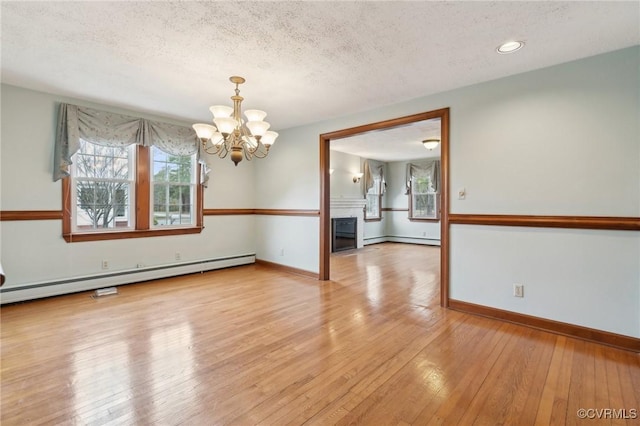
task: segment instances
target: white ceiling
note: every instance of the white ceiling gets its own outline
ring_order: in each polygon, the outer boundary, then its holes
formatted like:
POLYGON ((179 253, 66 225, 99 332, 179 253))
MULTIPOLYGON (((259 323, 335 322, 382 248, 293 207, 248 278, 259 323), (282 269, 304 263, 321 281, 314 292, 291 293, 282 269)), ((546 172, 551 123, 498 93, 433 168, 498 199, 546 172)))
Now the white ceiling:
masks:
POLYGON ((1 1, 2 48, 2 79, 5 83, 195 122, 210 120, 208 105, 229 102, 233 87, 227 78, 232 75, 243 75, 248 81, 241 87, 245 108, 265 109, 274 131, 345 115, 609 51, 640 44, 640 2, 427 2, 291 2, 203 2, 89 1, 49 2, 1 1), (513 55, 497 55, 495 46, 512 38, 527 41, 524 49, 513 55))
POLYGON ((345 138, 330 141, 330 150, 351 154, 364 158, 388 162, 393 161, 403 161, 415 159, 440 157, 441 153, 440 145, 431 151, 424 148, 422 141, 430 138, 441 139, 441 122, 440 118, 422 121, 379 131, 374 131, 345 138))

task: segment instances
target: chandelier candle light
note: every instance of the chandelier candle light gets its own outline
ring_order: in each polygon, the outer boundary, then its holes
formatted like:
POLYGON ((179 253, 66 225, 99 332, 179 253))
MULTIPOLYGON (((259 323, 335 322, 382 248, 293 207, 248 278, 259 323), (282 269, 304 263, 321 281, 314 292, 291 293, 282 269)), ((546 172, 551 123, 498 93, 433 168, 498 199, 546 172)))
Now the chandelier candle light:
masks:
POLYGON ((260 110, 246 110, 244 113, 247 119, 246 123, 242 118, 241 104, 244 98, 239 95, 240 91, 238 86, 246 81, 243 77, 233 76, 228 79, 236 85, 235 95, 231 97, 233 107, 218 105, 209 107, 213 117, 214 125, 199 123, 192 126, 201 142, 205 152, 217 155, 221 158, 225 158, 231 152, 230 158, 236 166, 245 157, 249 162, 253 157, 262 158, 267 156, 270 148, 278 136, 277 132, 269 131, 270 123, 263 121, 267 114, 260 110))

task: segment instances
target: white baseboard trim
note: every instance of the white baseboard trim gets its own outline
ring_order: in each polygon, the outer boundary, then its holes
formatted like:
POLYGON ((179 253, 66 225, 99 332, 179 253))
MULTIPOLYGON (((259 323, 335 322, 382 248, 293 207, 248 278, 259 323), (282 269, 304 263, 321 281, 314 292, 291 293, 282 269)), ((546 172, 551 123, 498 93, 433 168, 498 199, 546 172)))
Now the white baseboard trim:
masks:
POLYGON ((365 247, 367 245, 368 245, 381 243, 389 241, 387 239, 387 237, 382 236, 384 237, 375 237, 365 238, 363 243, 365 247))
POLYGON ((11 303, 59 295, 92 290, 100 288, 130 284, 145 281, 218 269, 255 263, 255 254, 245 254, 241 255, 187 262, 128 270, 116 271, 110 273, 87 276, 76 277, 60 280, 26 284, 14 287, 8 287, 0 288, 0 304, 11 303))
POLYGON ((436 246, 440 246, 440 240, 423 237, 413 237, 391 236, 383 236, 379 237, 364 238, 364 245, 376 244, 386 242, 393 242, 415 244, 436 246))

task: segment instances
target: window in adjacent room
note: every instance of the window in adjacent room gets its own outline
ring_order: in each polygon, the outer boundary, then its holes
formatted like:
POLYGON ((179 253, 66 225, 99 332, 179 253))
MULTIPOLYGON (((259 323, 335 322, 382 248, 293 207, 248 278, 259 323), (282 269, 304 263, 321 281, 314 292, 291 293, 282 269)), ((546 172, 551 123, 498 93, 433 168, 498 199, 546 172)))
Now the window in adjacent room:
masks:
POLYGON ((414 176, 411 177, 410 192, 410 218, 415 219, 439 219, 439 195, 434 189, 431 179, 428 175, 414 176))
POLYGON ((364 184, 363 186, 366 203, 364 218, 367 221, 378 221, 382 220, 382 197, 385 191, 385 163, 376 160, 366 159, 363 163, 363 172, 364 184))
POLYGON ((440 183, 440 159, 434 159, 407 163, 406 168, 406 194, 408 195, 409 207, 409 220, 439 220, 440 214, 440 195, 439 191, 440 183))
POLYGON ((377 220, 381 219, 381 205, 382 183, 382 176, 378 175, 373 177, 372 186, 367 192, 366 197, 366 201, 365 220, 377 220))

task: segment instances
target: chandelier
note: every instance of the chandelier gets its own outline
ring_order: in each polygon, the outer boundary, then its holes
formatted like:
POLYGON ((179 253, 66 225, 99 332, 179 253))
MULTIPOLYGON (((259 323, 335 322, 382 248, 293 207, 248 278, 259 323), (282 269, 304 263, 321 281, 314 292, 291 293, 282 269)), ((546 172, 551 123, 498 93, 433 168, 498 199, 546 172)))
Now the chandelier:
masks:
POLYGON ((221 105, 211 106, 210 110, 213 115, 214 125, 199 123, 192 126, 195 130, 205 152, 224 158, 230 153, 230 157, 236 166, 245 157, 249 162, 253 157, 262 158, 267 156, 270 148, 278 136, 277 132, 269 131, 270 123, 263 121, 267 114, 260 110, 247 110, 243 113, 247 119, 246 123, 242 118, 241 104, 244 98, 240 96, 239 85, 246 81, 243 77, 233 76, 228 79, 236 85, 235 95, 231 97, 233 107, 221 105))

